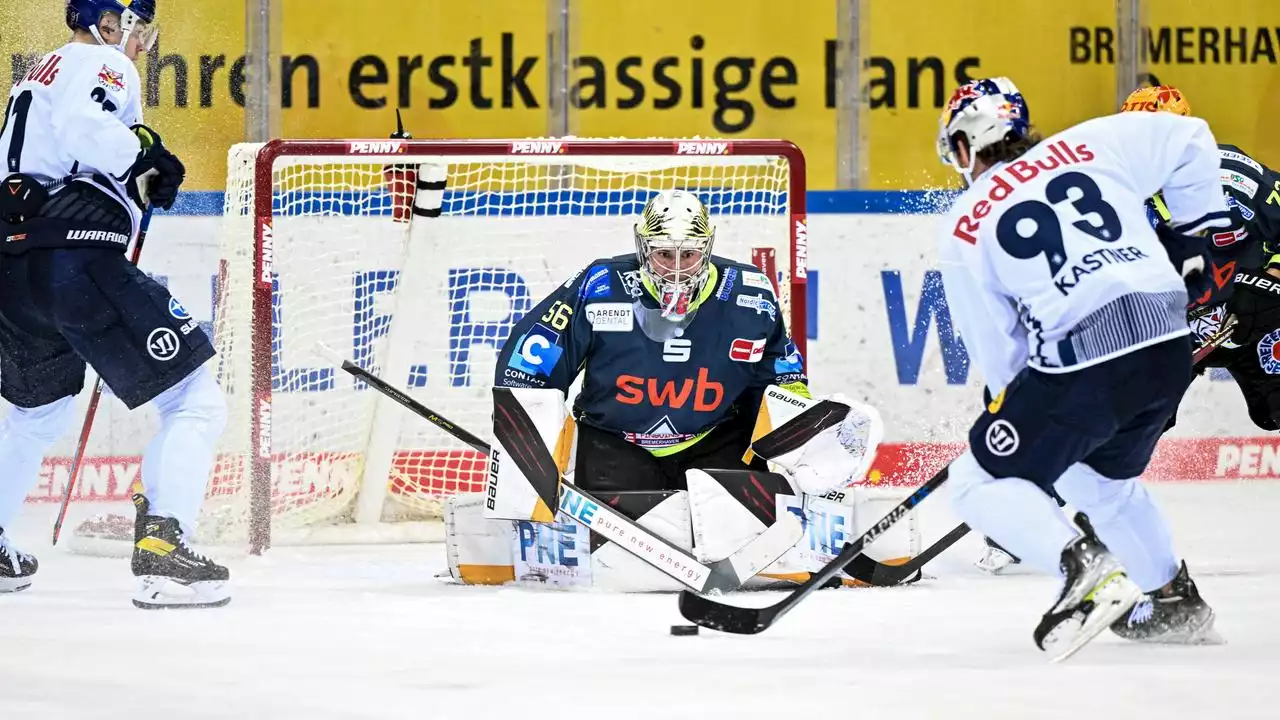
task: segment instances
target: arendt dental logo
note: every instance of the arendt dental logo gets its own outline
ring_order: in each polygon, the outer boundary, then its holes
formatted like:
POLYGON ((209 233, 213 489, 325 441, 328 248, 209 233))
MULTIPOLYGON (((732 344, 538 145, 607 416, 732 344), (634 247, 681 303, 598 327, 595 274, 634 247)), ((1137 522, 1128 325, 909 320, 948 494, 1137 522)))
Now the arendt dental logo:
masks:
POLYGON ((732 143, 728 142, 702 141, 682 141, 677 143, 676 152, 679 155, 728 155, 732 150, 732 143))
POLYGON ((585 312, 594 332, 630 332, 634 325, 634 311, 631 305, 627 303, 595 303, 586 306, 585 312))
POLYGON ((401 140, 389 140, 385 141, 354 141, 348 142, 348 153, 359 155, 379 155, 402 154, 406 151, 406 142, 401 140))
POLYGON ((985 443, 988 451, 997 456, 1002 457, 1011 455, 1018 450, 1020 439, 1015 427, 1006 420, 1001 419, 993 422, 986 432, 985 443))
POLYGON ((566 150, 563 142, 553 141, 516 141, 511 144, 511 154, 518 154, 545 155, 563 154, 566 150))

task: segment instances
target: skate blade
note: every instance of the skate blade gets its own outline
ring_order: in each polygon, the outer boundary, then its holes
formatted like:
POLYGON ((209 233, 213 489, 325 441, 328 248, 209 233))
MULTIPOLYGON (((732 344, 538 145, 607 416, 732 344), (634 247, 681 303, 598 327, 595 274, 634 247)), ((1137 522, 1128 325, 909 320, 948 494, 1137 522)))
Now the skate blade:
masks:
POLYGON ((139 576, 139 588, 132 601, 135 607, 148 610, 167 609, 197 609, 221 607, 227 605, 231 599, 226 582, 218 581, 203 581, 184 584, 167 577, 149 576, 139 576))
POLYGON ((1000 575, 1007 568, 1016 564, 1011 555, 988 547, 988 551, 974 563, 975 567, 984 572, 993 575, 1000 575))
POLYGON ((20 578, 0 578, 0 593, 15 593, 25 590, 31 586, 32 582, 31 577, 24 577, 20 578))
POLYGON ((1210 610, 1208 618, 1198 626, 1185 633, 1179 633, 1154 641, 1159 644, 1206 645, 1226 645, 1226 640, 1219 634, 1214 626, 1216 615, 1210 610))
POLYGON ((1050 653, 1052 663, 1059 663, 1071 657, 1098 635, 1109 628, 1113 622, 1126 613, 1144 596, 1141 589, 1124 574, 1115 574, 1093 591, 1087 599, 1093 602, 1095 608, 1081 622, 1077 622, 1075 616, 1063 622, 1046 636, 1044 643, 1046 652, 1050 653), (1075 633, 1066 632, 1073 628, 1075 633))

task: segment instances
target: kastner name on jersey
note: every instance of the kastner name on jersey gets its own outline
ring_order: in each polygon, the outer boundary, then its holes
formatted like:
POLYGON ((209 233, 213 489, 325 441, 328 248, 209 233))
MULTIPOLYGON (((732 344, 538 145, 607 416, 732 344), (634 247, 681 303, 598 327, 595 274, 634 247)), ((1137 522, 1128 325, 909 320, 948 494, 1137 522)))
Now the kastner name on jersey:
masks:
POLYGON ((634 253, 596 261, 556 290, 518 322, 498 359, 495 382, 497 386, 556 388, 566 393, 580 371, 585 374, 581 393, 573 403, 576 420, 654 450, 688 441, 741 412, 753 417, 764 389, 771 384, 785 385, 805 381, 800 355, 786 332, 783 314, 768 278, 752 266, 713 256, 710 276, 689 318, 678 323, 661 318, 661 307, 643 283, 634 253))
MULTIPOLYGON (((999 391, 1027 364, 1046 372, 1068 372, 1186 333, 1186 286, 1146 217, 1144 203, 1179 167, 1204 165, 1203 177, 1216 180, 1218 155, 1205 122, 1181 117, 1124 114, 1090 120, 1038 143, 1018 159, 987 169, 959 199, 945 220, 941 249, 948 299, 953 311, 965 317, 965 340, 993 390, 999 391)), ((1223 195, 1195 185, 1164 189, 1178 231, 1187 235, 1227 223, 1223 195), (1207 207, 1205 197, 1217 202, 1207 207)))

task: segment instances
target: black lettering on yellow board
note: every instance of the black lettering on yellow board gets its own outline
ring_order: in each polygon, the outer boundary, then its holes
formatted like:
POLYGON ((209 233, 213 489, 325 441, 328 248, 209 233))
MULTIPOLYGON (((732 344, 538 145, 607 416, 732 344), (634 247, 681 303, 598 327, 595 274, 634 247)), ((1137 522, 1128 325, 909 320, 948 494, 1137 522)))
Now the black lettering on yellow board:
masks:
MULTIPOLYGON (((1165 26, 1142 28, 1139 43, 1142 63, 1165 65, 1243 65, 1276 64, 1280 51, 1280 27, 1246 27, 1165 26)), ((1069 59, 1072 64, 1111 64, 1115 63, 1114 31, 1111 27, 1097 26, 1093 27, 1075 26, 1069 29, 1069 59)))
MULTIPOLYGON (((823 106, 828 109, 837 106, 838 42, 826 39, 821 79, 813 67, 804 78, 794 59, 784 56, 715 56, 702 34, 689 37, 689 55, 645 56, 631 54, 611 63, 591 54, 571 58, 570 102, 578 109, 709 109, 714 128, 725 135, 744 132, 754 124, 759 106, 781 111, 799 108, 798 89, 803 82, 824 82, 823 106)), ((517 55, 515 33, 503 32, 496 46, 480 37, 469 39, 466 54, 384 56, 374 53, 362 54, 341 70, 347 92, 342 100, 364 109, 424 107, 440 111, 463 103, 478 110, 542 107, 542 89, 530 77, 545 59, 538 55, 517 55)), ((166 54, 160 42, 150 50, 144 73, 146 107, 168 106, 209 108, 227 99, 243 108, 248 70, 245 56, 166 54)), ((980 75, 980 57, 949 58, 927 55, 901 58, 867 57, 866 70, 871 109, 941 108, 953 87, 980 75)), ((273 72, 278 72, 281 106, 318 109, 339 99, 322 93, 322 78, 336 71, 314 55, 281 56, 273 72)), ((15 52, 10 58, 13 77, 19 77, 36 57, 15 52)), ((1089 31, 1091 49, 1096 35, 1089 31)))

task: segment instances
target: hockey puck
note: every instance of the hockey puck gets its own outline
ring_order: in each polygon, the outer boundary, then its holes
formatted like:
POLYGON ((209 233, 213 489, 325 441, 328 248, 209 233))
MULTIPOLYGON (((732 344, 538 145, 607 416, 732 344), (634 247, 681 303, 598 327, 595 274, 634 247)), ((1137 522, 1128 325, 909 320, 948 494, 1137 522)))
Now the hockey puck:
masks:
POLYGON ((697 625, 672 625, 670 628, 670 634, 674 636, 689 636, 698 635, 699 629, 697 625))

